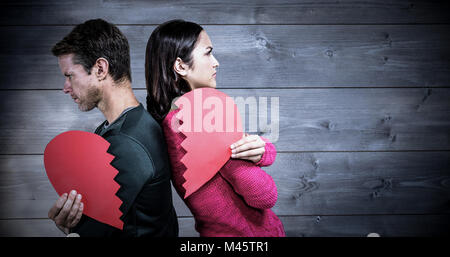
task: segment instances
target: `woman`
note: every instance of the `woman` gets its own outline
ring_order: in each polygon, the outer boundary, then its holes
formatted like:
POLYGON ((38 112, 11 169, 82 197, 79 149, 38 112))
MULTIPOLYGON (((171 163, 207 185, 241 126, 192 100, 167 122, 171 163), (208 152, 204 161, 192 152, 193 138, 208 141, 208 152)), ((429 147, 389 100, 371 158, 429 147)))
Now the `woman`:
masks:
MULTIPOLYGON (((274 145, 258 136, 254 135, 245 137, 232 145, 232 157, 219 171, 213 178, 184 200, 194 216, 196 223, 196 230, 203 236, 286 236, 281 222, 271 209, 275 205, 277 198, 277 190, 273 179, 258 167, 271 165, 275 159, 276 151, 274 145)), ((213 48, 209 37, 200 25, 182 20, 172 20, 158 26, 151 35, 147 43, 145 68, 147 92, 147 109, 157 121, 161 123, 166 138, 172 169, 173 184, 179 195, 183 198, 185 191, 182 185, 185 181, 183 174, 187 168, 180 162, 185 152, 180 146, 184 138, 181 132, 177 132, 170 126, 172 118, 180 110, 171 110, 172 100, 194 89, 204 87, 216 88, 216 69, 219 65, 212 53, 213 48)))

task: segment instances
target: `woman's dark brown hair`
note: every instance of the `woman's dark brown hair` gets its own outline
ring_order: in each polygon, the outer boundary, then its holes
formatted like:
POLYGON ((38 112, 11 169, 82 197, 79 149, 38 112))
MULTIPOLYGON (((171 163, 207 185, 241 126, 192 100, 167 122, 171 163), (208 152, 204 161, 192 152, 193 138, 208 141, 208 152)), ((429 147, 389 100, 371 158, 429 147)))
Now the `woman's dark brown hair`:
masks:
POLYGON ((191 90, 189 84, 176 73, 173 68, 175 62, 178 57, 191 68, 192 64, 192 52, 196 46, 197 40, 203 28, 198 24, 181 20, 171 20, 160 25, 154 30, 149 39, 146 47, 145 70, 145 74, 147 93, 147 110, 160 124, 170 110, 172 102, 175 98, 191 90))

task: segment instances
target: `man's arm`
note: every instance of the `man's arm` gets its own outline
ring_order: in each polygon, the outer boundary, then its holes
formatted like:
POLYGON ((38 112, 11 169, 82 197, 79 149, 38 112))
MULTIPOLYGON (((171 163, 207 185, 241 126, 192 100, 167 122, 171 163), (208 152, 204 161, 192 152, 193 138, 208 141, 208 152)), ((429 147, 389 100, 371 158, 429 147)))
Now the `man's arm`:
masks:
MULTIPOLYGON (((106 138, 110 145, 108 152, 116 157, 110 164, 119 171, 118 175, 113 179, 121 186, 116 195, 123 201, 120 210, 124 215, 120 218, 127 224, 128 214, 137 196, 142 189, 144 185, 154 174, 154 167, 152 159, 139 142, 125 135, 116 135, 106 138)), ((58 227, 65 233, 73 232, 77 233, 81 236, 88 236, 99 237, 110 236, 119 230, 82 214, 82 211, 74 211, 80 208, 81 200, 70 194, 67 200, 63 195, 58 200, 49 212, 49 217, 54 220, 58 227)), ((124 234, 133 233, 132 231, 126 231, 126 227, 124 223, 124 234)))

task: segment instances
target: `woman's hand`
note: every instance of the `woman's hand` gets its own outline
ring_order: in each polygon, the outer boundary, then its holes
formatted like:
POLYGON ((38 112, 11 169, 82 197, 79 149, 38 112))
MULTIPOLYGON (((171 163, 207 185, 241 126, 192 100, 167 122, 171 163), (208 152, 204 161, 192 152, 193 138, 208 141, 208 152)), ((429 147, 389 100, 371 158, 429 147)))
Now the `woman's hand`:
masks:
POLYGON ((231 145, 232 154, 231 157, 238 159, 249 160, 256 163, 260 160, 265 151, 265 141, 261 139, 258 135, 248 135, 246 132, 242 139, 238 141, 231 145))

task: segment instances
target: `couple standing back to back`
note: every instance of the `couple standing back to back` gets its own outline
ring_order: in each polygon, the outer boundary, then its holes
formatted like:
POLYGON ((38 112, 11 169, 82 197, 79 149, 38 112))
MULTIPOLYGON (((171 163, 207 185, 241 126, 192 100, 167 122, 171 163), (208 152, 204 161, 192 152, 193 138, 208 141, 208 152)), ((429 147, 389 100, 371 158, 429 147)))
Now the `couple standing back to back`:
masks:
MULTIPOLYGON (((178 222, 172 199, 170 179, 180 196, 184 196, 183 175, 185 170, 180 161, 184 153, 180 145, 184 136, 170 127, 171 121, 178 110, 170 110, 173 99, 194 89, 204 87, 216 88, 216 70, 219 64, 212 54, 213 47, 208 35, 199 24, 175 19, 162 24, 155 29, 149 38, 146 51, 145 71, 147 90, 147 111, 132 92, 129 45, 127 39, 116 26, 101 19, 94 19, 78 25, 65 37, 52 48, 52 52, 58 59, 60 69, 65 78, 63 91, 71 96, 81 111, 89 111, 96 107, 102 112, 106 119, 94 132, 109 142, 111 153, 121 161, 114 164, 120 175, 121 192, 118 196, 122 202, 121 206, 123 230, 115 228, 84 215, 82 197, 76 190, 62 194, 49 211, 48 215, 65 234, 76 233, 81 236, 100 237, 173 237, 178 236, 178 222)), ((201 236, 285 236, 283 225, 271 209, 277 200, 277 188, 272 178, 259 167, 271 165, 275 161, 276 150, 272 143, 256 135, 246 135, 231 146, 232 156, 213 178, 184 200, 194 216, 196 223, 195 227, 201 236)))

